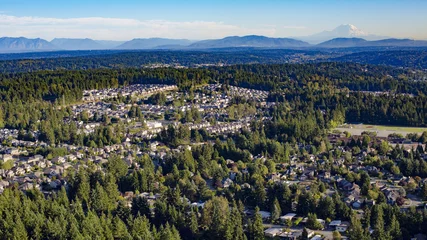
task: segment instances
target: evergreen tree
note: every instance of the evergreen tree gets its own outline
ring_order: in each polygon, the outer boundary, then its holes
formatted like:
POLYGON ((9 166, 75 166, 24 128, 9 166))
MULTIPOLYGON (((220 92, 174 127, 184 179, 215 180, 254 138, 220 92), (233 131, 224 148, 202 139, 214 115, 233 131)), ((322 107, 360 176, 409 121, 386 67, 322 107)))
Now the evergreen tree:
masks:
POLYGON ((230 223, 233 227, 233 239, 238 240, 245 240, 246 238, 245 234, 244 233, 242 220, 242 216, 237 204, 234 202, 233 201, 230 217, 230 223))
POLYGON ((333 240, 341 240, 341 235, 338 231, 334 231, 333 234, 333 240))
POLYGON ((126 225, 120 218, 116 216, 113 220, 113 227, 114 227, 113 231, 113 235, 115 239, 132 239, 129 233, 126 225))
POLYGON ((291 211, 292 199, 292 193, 287 184, 283 184, 282 188, 280 190, 279 200, 280 204, 281 210, 286 213, 291 211))
POLYGON ((14 237, 9 239, 18 240, 23 240, 28 239, 28 235, 25 226, 19 217, 16 220, 12 230, 12 235, 14 237))
POLYGON ((320 218, 325 219, 329 218, 330 219, 334 219, 335 217, 335 208, 333 200, 328 196, 325 197, 320 199, 318 204, 318 208, 317 212, 320 218))
POLYGON ((194 237, 198 234, 199 228, 198 223, 198 219, 196 213, 198 212, 195 212, 192 208, 191 214, 189 218, 189 228, 192 235, 194 237))
POLYGON ((427 199, 427 184, 423 184, 423 185, 421 189, 421 195, 422 199, 426 201, 427 199))
POLYGON ((257 206, 255 209, 255 216, 252 223, 250 235, 249 239, 254 240, 263 240, 264 238, 264 230, 262 218, 261 214, 259 212, 260 210, 257 206))
POLYGON ((91 206, 98 214, 108 211, 109 207, 109 197, 103 188, 100 183, 97 182, 94 190, 92 191, 91 196, 91 206))
POLYGON ((151 216, 151 212, 150 207, 146 198, 137 196, 132 199, 132 205, 131 210, 132 214, 134 217, 141 216, 145 216, 148 218, 152 217, 151 216))
POLYGON ((160 227, 159 232, 160 236, 160 240, 171 240, 173 239, 173 235, 171 231, 171 229, 168 223, 164 224, 166 225, 160 227))
POLYGON ((181 236, 180 236, 179 232, 173 224, 171 230, 172 236, 172 240, 181 240, 181 236))
POLYGON ((128 170, 128 167, 125 161, 121 158, 117 156, 112 156, 114 157, 110 157, 108 162, 107 169, 108 173, 112 175, 115 179, 119 179, 124 176, 125 176, 128 170))
POLYGON ((150 228, 148 219, 144 216, 143 217, 139 216, 133 220, 131 230, 131 234, 134 240, 135 239, 147 240, 151 240, 154 238, 153 237, 150 231, 150 228))
POLYGON ((349 233, 349 239, 352 240, 365 240, 369 239, 364 231, 360 221, 355 214, 351 217, 351 221, 350 226, 348 231, 349 233))
POLYGON ((315 230, 323 229, 323 225, 319 222, 317 221, 317 217, 315 213, 309 213, 307 218, 307 222, 306 224, 308 228, 315 230))
POLYGON ((391 238, 392 239, 396 240, 401 238, 402 233, 400 228, 400 224, 398 220, 397 219, 395 214, 393 214, 389 224, 387 228, 388 234, 391 238))
POLYGON ((81 171, 80 169, 76 178, 77 179, 75 184, 77 185, 76 188, 77 186, 76 196, 81 200, 83 204, 89 204, 90 192, 90 187, 89 180, 87 174, 85 170, 81 169, 81 171))
POLYGON ((279 202, 277 199, 278 198, 275 198, 271 207, 271 218, 272 222, 276 221, 281 215, 281 210, 279 202))

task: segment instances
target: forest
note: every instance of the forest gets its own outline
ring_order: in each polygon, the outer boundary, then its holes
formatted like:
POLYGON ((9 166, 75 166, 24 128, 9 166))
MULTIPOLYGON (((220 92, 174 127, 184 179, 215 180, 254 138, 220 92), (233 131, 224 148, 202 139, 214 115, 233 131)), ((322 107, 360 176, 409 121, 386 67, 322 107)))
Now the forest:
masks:
MULTIPOLYGON (((134 158, 139 167, 129 167, 121 156, 112 155, 103 166, 107 171, 101 171, 92 163, 68 173, 66 187, 46 196, 38 190, 29 190, 24 193, 15 186, 5 189, 0 196, 0 239, 244 239, 255 240, 264 239, 264 224, 259 210, 271 212, 271 223, 277 223, 280 215, 293 211, 302 216, 307 216, 306 228, 321 230, 316 218, 329 220, 339 219, 350 222, 349 239, 408 239, 412 233, 427 233, 427 213, 411 207, 406 212, 400 211, 399 204, 388 204, 388 199, 378 187, 370 184, 371 175, 362 170, 348 171, 345 166, 355 162, 352 156, 368 150, 367 165, 378 167, 396 175, 427 177, 427 165, 423 159, 424 149, 414 149, 412 154, 397 146, 393 148, 366 133, 361 139, 354 138, 347 142, 340 142, 333 146, 326 135, 337 126, 345 122, 358 122, 422 127, 427 125, 427 82, 417 80, 426 76, 424 72, 380 66, 349 63, 308 63, 304 64, 259 64, 185 69, 165 68, 137 68, 37 71, 25 73, 4 73, 0 75, 0 126, 22 130, 19 139, 33 139, 24 134, 24 130, 39 130, 39 139, 51 145, 46 149, 34 149, 35 154, 55 156, 55 144, 64 143, 95 148, 123 142, 122 136, 125 131, 122 123, 113 124, 106 116, 100 128, 88 135, 79 134, 75 124, 64 124, 64 120, 71 116, 71 104, 81 101, 83 90, 119 87, 139 83, 177 84, 179 90, 191 95, 195 87, 209 83, 221 83, 226 86, 237 86, 271 91, 267 100, 276 103, 265 114, 267 120, 252 122, 249 129, 221 137, 210 136, 203 130, 169 126, 161 131, 154 139, 173 149, 190 142, 214 144, 200 144, 175 152, 160 160, 145 154, 134 158), (361 194, 376 200, 376 205, 365 207, 362 218, 344 202, 334 181, 329 185, 315 179, 309 188, 298 184, 276 184, 270 177, 279 172, 285 172, 292 161, 291 156, 297 156, 307 163, 309 154, 319 156, 316 174, 328 171, 341 176, 347 181, 361 186, 361 194), (235 182, 226 188, 223 181, 232 172, 236 173, 235 182), (343 159, 345 164, 335 164, 334 159, 343 159), (151 196, 139 197, 144 192, 152 192, 151 196), (331 188, 337 192, 330 196, 326 194, 331 188), (135 196, 127 196, 126 192, 133 192, 135 196), (400 159, 396 165, 391 159, 400 159), (380 158, 375 152, 387 157, 380 158)), ((166 104, 166 95, 154 94, 146 102, 161 105, 166 104)), ((200 116, 190 109, 180 121, 198 122, 200 116)), ((130 117, 142 118, 139 108, 133 107, 128 113, 130 117)), ((420 136, 411 136, 416 142, 427 143, 427 138, 424 134, 420 136)), ((142 141, 135 144, 147 151, 150 141, 142 141)), ((427 200, 427 184, 423 184, 423 197, 427 200)), ((235 97, 232 102, 239 105, 243 100, 235 97)), ((81 114, 78 120, 87 121, 88 117, 81 114)), ((305 229, 301 239, 308 239, 305 229)), ((133 103, 131 99, 122 98, 129 103, 133 103)), ((287 222, 289 228, 295 222, 287 222)))
POLYGON ((389 66, 422 70, 427 68, 426 48, 360 48, 326 49, 295 50, 279 49, 232 48, 224 49, 200 50, 182 50, 170 51, 158 50, 122 51, 118 50, 70 51, 0 54, 0 72, 4 73, 17 72, 31 72, 43 70, 64 70, 113 69, 136 68, 147 66, 166 64, 172 66, 199 67, 213 65, 264 64, 305 63, 335 62, 354 63, 389 66))
POLYGON ((271 94, 269 101, 276 102, 285 102, 298 110, 311 111, 332 111, 339 108, 347 122, 362 122, 372 124, 388 124, 406 126, 426 126, 426 104, 427 82, 414 80, 425 77, 424 73, 386 67, 366 65, 341 63, 317 63, 319 64, 249 65, 238 65, 226 67, 216 67, 196 69, 179 69, 169 68, 147 69, 116 69, 39 71, 26 73, 9 73, 0 75, 0 126, 22 129, 43 129, 43 123, 47 129, 57 129, 51 124, 67 115, 67 109, 64 105, 59 112, 59 107, 65 102, 70 104, 79 101, 82 97, 82 90, 93 89, 110 88, 139 83, 154 83, 177 84, 181 90, 191 91, 192 86, 207 83, 222 83, 237 86, 266 90, 270 90, 271 94))

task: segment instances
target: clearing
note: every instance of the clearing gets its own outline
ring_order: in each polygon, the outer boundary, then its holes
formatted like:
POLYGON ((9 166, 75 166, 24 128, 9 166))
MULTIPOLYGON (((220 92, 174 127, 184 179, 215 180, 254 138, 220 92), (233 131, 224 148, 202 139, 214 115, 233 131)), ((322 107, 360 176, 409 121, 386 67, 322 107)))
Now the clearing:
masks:
POLYGON ((427 131, 427 128, 419 127, 410 127, 390 126, 376 125, 354 124, 345 124, 340 126, 335 129, 342 132, 347 131, 353 135, 361 135, 362 131, 376 132, 378 137, 388 137, 388 135, 394 133, 401 134, 405 136, 409 133, 416 133, 420 134, 425 131, 427 131))

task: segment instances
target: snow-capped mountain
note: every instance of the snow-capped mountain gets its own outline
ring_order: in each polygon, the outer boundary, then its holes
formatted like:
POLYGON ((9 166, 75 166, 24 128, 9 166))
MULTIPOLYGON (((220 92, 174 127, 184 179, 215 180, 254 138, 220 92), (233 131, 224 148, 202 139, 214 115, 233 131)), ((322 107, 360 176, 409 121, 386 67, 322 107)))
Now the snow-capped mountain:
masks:
POLYGON ((359 29, 355 26, 351 24, 348 24, 339 26, 338 27, 331 31, 324 31, 325 35, 330 35, 328 34, 334 35, 338 35, 348 37, 359 37, 366 36, 370 35, 368 34, 363 31, 359 29))
POLYGON ((315 44, 333 39, 338 38, 362 38, 366 40, 378 40, 387 38, 388 37, 380 36, 376 35, 365 32, 362 30, 351 24, 344 24, 346 25, 341 25, 332 30, 326 31, 321 32, 313 35, 303 37, 299 37, 297 38, 314 44, 315 44))

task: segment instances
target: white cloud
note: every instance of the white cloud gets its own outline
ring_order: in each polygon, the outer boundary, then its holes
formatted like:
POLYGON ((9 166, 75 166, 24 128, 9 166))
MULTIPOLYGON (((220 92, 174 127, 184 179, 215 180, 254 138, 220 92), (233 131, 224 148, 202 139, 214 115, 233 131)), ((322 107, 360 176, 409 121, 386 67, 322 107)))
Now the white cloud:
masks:
POLYGON ((48 40, 58 37, 73 38, 86 38, 113 40, 129 40, 135 38, 161 37, 172 38, 202 39, 219 38, 231 35, 244 35, 253 34, 271 36, 276 35, 276 29, 272 27, 247 28, 228 24, 221 22, 197 21, 177 22, 162 20, 144 20, 117 18, 87 17, 88 18, 49 18, 28 16, 26 17, 20 17, 0 14, 0 33, 4 36, 19 37, 17 36, 46 38, 48 40))

